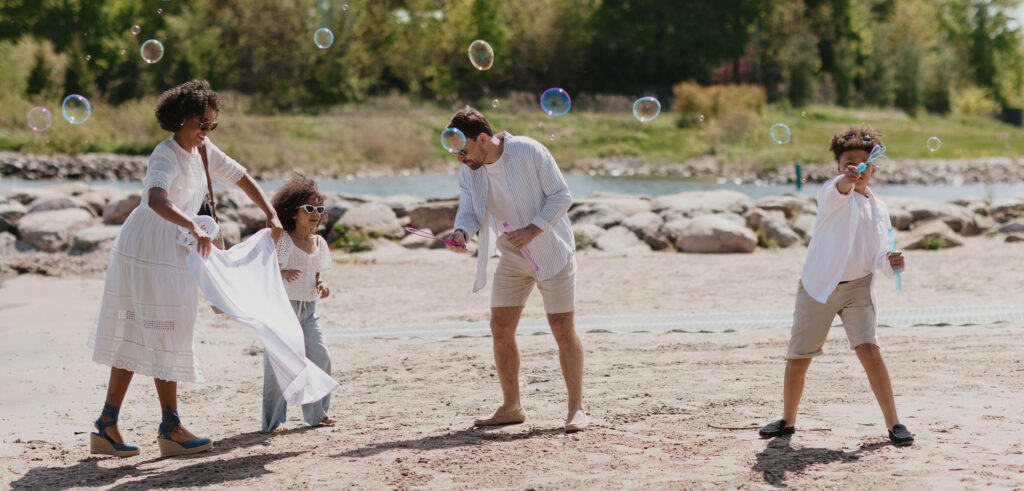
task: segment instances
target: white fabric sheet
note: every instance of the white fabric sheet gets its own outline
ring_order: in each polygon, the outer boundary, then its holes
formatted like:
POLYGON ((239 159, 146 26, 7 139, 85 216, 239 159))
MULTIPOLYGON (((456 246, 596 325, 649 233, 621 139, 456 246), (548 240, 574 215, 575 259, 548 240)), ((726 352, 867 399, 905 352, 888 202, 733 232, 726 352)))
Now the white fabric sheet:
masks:
MULTIPOLYGON (((205 260, 195 251, 194 239, 184 229, 180 229, 178 242, 189 250, 186 261, 200 289, 211 303, 232 318, 250 327, 259 336, 286 401, 295 404, 305 404, 320 400, 338 387, 337 381, 305 357, 304 340, 301 327, 288 299, 280 276, 275 244, 268 229, 261 230, 248 239, 227 250, 213 249, 205 260)), ((196 219, 197 223, 212 236, 216 236, 217 225, 210 217, 201 216, 196 219)))

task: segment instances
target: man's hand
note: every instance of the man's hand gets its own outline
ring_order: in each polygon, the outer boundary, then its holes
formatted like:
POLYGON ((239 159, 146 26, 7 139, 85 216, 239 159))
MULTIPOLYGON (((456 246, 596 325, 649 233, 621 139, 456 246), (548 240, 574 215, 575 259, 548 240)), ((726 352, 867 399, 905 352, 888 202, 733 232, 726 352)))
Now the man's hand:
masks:
POLYGON ((322 282, 318 282, 316 285, 317 291, 319 295, 319 298, 323 299, 328 297, 330 293, 330 290, 326 283, 322 282))
POLYGON ((468 239, 465 232, 460 229, 453 232, 450 238, 458 244, 452 245, 447 245, 448 249, 455 252, 467 252, 468 250, 466 246, 468 239))
POLYGON ((300 278, 301 270, 296 270, 290 269, 292 270, 281 270, 281 275, 284 281, 289 282, 293 282, 300 278))
POLYGON ((904 270, 905 266, 905 260, 901 252, 889 253, 888 257, 891 268, 895 271, 899 270, 900 271, 904 270))
POLYGON ((525 247, 538 235, 544 231, 535 225, 531 224, 525 227, 505 234, 511 244, 518 249, 521 249, 525 247))

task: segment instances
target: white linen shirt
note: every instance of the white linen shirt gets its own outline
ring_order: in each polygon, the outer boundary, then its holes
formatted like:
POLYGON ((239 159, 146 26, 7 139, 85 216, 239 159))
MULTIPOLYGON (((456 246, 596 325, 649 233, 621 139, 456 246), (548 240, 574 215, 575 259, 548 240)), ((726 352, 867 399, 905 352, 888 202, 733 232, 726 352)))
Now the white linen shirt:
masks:
MULTIPOLYGON (((868 189, 871 215, 862 215, 861 208, 853 199, 856 192, 852 189, 845 195, 839 193, 835 183, 844 176, 840 175, 828 180, 817 194, 818 210, 814 231, 803 268, 801 280, 805 289, 814 300, 824 304, 835 289, 846 271, 855 245, 865 251, 864 256, 870 259, 870 271, 880 270, 892 277, 893 273, 888 258, 888 247, 887 234, 891 224, 887 207, 868 189), (862 220, 869 220, 869 226, 861 228, 862 220)), ((871 295, 873 305, 877 305, 872 284, 871 295)))
MULTIPOLYGON (((575 242, 567 213, 573 201, 564 177, 548 149, 534 139, 503 132, 497 135, 504 138, 503 158, 507 186, 511 199, 511 208, 515 221, 509 220, 509 224, 534 224, 543 231, 525 247, 539 267, 537 278, 542 281, 553 277, 564 269, 575 252, 575 242)), ((487 260, 493 252, 495 244, 491 237, 495 230, 503 234, 502 223, 494 223, 487 210, 489 184, 486 166, 473 170, 463 164, 459 174, 460 198, 454 228, 463 230, 470 237, 479 232, 476 275, 473 292, 481 290, 487 283, 487 260)))

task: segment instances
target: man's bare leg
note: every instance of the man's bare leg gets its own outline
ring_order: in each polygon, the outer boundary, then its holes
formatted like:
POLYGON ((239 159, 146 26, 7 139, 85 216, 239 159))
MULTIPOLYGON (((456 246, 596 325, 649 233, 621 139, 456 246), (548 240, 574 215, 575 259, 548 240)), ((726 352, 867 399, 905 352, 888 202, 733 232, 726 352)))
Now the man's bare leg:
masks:
POLYGON ((574 312, 547 314, 551 329, 559 348, 559 359, 568 394, 568 408, 565 426, 567 432, 584 430, 587 425, 587 418, 582 405, 584 355, 582 345, 574 326, 574 312))
POLYGON ((784 380, 784 413, 783 418, 788 426, 794 426, 797 418, 797 412, 804 387, 806 374, 812 359, 812 358, 787 359, 784 380))
POLYGON ((496 307, 491 309, 491 326, 494 356, 503 396, 503 403, 490 418, 474 420, 474 425, 483 426, 522 423, 525 419, 525 413, 521 407, 518 374, 519 376, 520 360, 515 335, 516 330, 523 307, 496 307))
POLYGON ((857 346, 855 351, 866 373, 870 385, 883 414, 887 429, 891 429, 894 425, 899 424, 891 381, 888 371, 878 346, 870 343, 865 343, 857 346))

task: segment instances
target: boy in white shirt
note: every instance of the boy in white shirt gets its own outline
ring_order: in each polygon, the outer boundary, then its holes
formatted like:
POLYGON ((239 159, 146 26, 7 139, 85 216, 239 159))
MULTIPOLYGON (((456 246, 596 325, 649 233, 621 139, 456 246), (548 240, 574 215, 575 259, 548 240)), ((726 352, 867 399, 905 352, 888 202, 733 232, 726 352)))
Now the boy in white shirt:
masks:
POLYGON ((798 290, 784 379, 784 417, 761 428, 759 434, 765 438, 792 434, 806 374, 812 358, 823 353, 822 348, 836 314, 842 319, 851 346, 856 352, 883 413, 890 440, 897 444, 910 444, 914 437, 898 420, 891 381, 876 339, 876 302, 872 283, 874 271, 880 270, 889 275, 904 268, 902 253, 888 250, 887 233, 891 225, 887 208, 866 186, 877 169, 872 164, 859 174, 856 165, 866 161, 872 148, 882 144, 881 135, 867 125, 861 124, 836 133, 832 138, 830 148, 836 159, 839 175, 827 181, 817 195, 818 214, 798 290))

